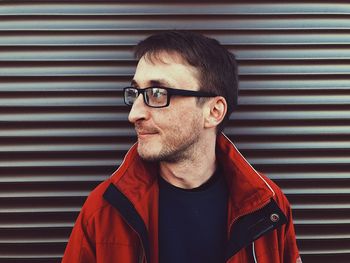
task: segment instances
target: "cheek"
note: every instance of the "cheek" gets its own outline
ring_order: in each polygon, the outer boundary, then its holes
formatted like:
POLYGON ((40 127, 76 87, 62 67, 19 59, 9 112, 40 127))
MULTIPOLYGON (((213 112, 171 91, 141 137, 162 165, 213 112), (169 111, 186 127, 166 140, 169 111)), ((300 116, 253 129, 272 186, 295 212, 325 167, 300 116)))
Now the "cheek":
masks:
POLYGON ((182 103, 179 101, 172 101, 169 107, 161 109, 161 111, 153 113, 152 117, 154 124, 160 131, 166 135, 171 134, 174 136, 189 132, 187 131, 195 128, 194 125, 201 125, 201 121, 203 120, 203 112, 193 103, 197 103, 195 101, 191 101, 191 105, 194 104, 193 106, 189 107, 188 103, 182 103))
POLYGON ((162 132, 166 132, 172 129, 173 127, 179 125, 176 123, 183 121, 183 118, 179 117, 180 115, 175 113, 175 112, 166 111, 162 112, 161 110, 161 112, 154 114, 152 117, 154 123, 162 132))
POLYGON ((202 117, 199 111, 196 111, 192 109, 185 110, 187 109, 185 107, 184 110, 180 111, 175 115, 169 116, 166 122, 168 126, 168 130, 171 130, 173 135, 176 136, 186 135, 190 136, 191 131, 196 131, 194 130, 200 129, 202 117))

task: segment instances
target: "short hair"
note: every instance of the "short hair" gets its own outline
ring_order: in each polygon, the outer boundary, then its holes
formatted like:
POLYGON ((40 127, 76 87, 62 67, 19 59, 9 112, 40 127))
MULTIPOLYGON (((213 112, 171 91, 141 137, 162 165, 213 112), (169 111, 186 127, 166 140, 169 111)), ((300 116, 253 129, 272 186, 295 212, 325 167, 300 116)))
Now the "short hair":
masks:
POLYGON ((150 36, 138 43, 134 50, 135 58, 139 59, 145 55, 161 59, 160 54, 162 52, 179 54, 185 62, 197 69, 199 73, 199 80, 200 90, 212 93, 225 98, 227 102, 227 112, 223 120, 217 127, 217 132, 221 132, 227 123, 230 115, 237 105, 238 93, 238 71, 237 62, 233 53, 230 52, 216 40, 194 32, 186 31, 164 31, 150 36))

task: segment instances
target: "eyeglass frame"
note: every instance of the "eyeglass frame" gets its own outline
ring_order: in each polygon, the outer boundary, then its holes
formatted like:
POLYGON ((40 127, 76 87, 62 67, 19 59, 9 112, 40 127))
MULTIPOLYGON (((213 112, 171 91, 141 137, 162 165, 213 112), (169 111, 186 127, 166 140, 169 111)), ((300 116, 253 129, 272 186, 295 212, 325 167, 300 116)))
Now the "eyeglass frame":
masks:
POLYGON ((219 95, 215 95, 217 94, 201 91, 197 91, 181 89, 177 89, 168 87, 160 86, 152 86, 144 88, 138 88, 130 86, 123 88, 123 93, 124 103, 129 106, 131 106, 134 104, 129 104, 126 102, 126 98, 125 93, 126 95, 126 90, 131 89, 137 90, 137 95, 135 99, 135 101, 138 97, 138 96, 142 94, 144 103, 149 107, 154 108, 161 108, 168 107, 170 104, 170 100, 171 96, 176 95, 174 96, 195 97, 215 97, 219 95), (167 91, 167 97, 166 95, 167 100, 166 104, 161 106, 152 106, 148 103, 144 94, 147 90, 151 89, 155 89, 153 88, 158 88, 163 89, 167 91))

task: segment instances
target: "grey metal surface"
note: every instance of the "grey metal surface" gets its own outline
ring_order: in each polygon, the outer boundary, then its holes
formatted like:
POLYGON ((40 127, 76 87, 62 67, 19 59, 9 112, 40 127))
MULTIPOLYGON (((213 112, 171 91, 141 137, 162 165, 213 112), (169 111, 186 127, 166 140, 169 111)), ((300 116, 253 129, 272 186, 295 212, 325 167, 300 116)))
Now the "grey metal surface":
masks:
POLYGON ((240 67, 240 88, 239 109, 231 117, 230 125, 225 131, 254 166, 266 174, 282 187, 292 204, 298 240, 304 262, 350 262, 350 33, 350 4, 317 2, 309 3, 268 3, 247 1, 215 3, 148 3, 84 1, 61 2, 57 1, 1 1, 0 9, 0 262, 59 262, 72 226, 86 196, 97 184, 108 177, 118 166, 127 150, 135 140, 135 133, 127 121, 128 108, 123 105, 121 90, 131 80, 136 62, 132 56, 132 48, 140 40, 153 32, 171 28, 195 30, 216 38, 237 55, 240 67))

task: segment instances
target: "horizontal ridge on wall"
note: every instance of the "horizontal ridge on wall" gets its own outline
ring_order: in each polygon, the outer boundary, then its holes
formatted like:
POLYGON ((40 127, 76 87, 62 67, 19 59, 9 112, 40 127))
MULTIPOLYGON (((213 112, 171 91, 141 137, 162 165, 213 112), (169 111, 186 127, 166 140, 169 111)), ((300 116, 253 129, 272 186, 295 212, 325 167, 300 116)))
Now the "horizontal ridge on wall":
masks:
POLYGON ((126 152, 136 140, 136 134, 127 120, 129 108, 124 106, 121 89, 130 84, 137 62, 133 56, 133 48, 137 42, 153 33, 169 29, 193 30, 216 38, 236 55, 239 64, 240 84, 239 108, 232 115, 225 132, 254 166, 272 179, 284 190, 292 205, 299 247, 305 262, 331 262, 346 263, 350 261, 350 131, 350 21, 350 4, 341 2, 327 3, 323 1, 314 2, 266 3, 262 1, 244 1, 212 3, 159 2, 79 1, 5 1, 0 4, 0 248, 0 262, 60 262, 70 231, 86 197, 96 185, 107 178, 121 163, 126 152))

